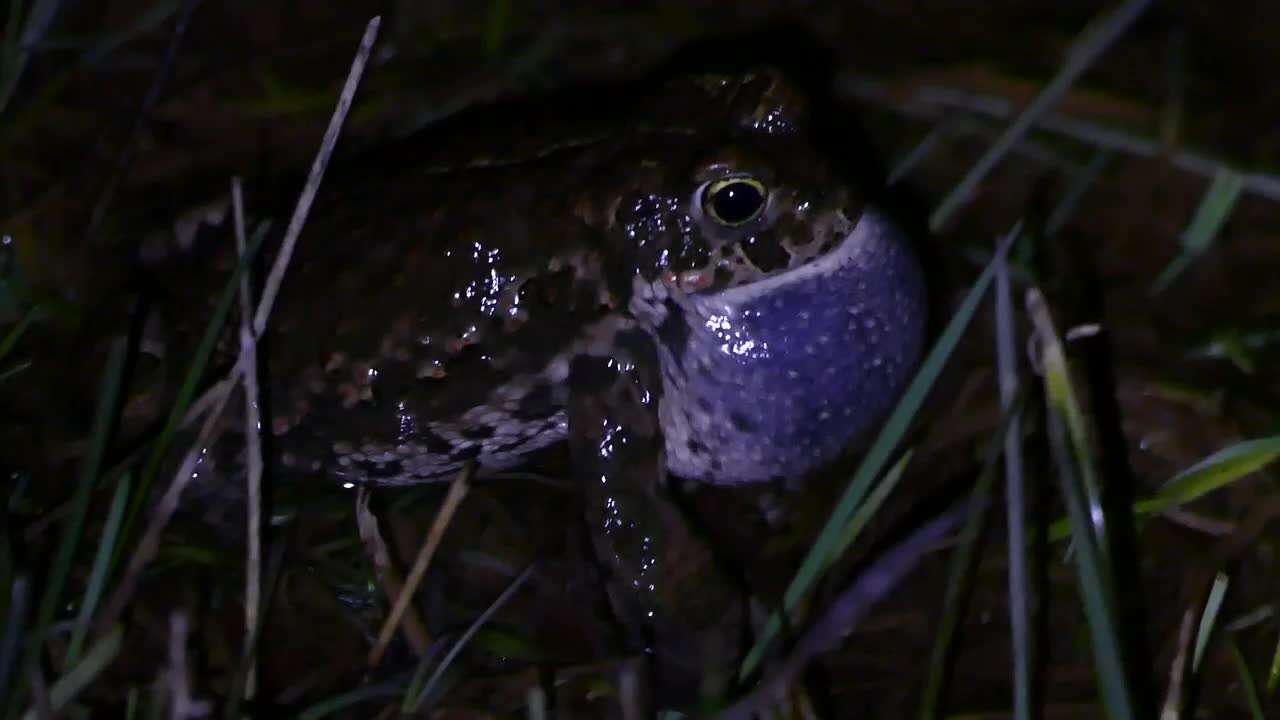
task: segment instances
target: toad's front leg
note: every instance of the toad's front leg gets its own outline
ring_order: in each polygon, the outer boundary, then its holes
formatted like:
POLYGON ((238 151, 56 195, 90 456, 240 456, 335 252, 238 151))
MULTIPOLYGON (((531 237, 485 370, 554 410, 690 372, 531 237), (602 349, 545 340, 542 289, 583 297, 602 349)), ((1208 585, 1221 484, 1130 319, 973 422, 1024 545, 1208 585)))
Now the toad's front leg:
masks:
POLYGON ((572 363, 569 411, 570 444, 576 476, 583 485, 587 518, 597 558, 604 568, 609 599, 627 633, 629 650, 647 653, 653 660, 657 683, 678 692, 677 687, 707 673, 721 674, 738 651, 743 619, 742 592, 722 573, 705 541, 694 532, 681 509, 667 493, 663 438, 658 418, 661 387, 655 355, 647 335, 623 333, 609 357, 581 356, 572 363))

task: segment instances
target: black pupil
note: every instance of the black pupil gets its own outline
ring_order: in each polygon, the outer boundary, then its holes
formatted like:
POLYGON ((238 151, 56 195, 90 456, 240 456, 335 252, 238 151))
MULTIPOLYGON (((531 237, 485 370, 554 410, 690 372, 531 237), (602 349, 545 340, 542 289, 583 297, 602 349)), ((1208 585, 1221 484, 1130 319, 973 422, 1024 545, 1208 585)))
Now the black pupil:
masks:
POLYGON ((761 206, 764 200, 761 190, 751 183, 741 181, 729 183, 716 190, 711 199, 715 214, 723 221, 730 224, 742 223, 752 218, 761 206))

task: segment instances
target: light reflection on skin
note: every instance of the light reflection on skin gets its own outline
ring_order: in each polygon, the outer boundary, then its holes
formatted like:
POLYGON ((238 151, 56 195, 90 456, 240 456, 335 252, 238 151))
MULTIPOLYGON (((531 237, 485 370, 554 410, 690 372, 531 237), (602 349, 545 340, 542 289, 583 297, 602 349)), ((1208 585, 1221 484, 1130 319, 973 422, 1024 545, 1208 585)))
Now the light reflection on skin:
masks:
MULTIPOLYGON (((770 349, 767 343, 756 339, 740 320, 735 322, 734 317, 737 313, 729 306, 725 306, 722 314, 710 314, 704 322, 704 326, 720 340, 719 350, 724 354, 736 356, 745 360, 763 360, 771 357, 770 349)), ((753 311, 747 310, 743 315, 750 316, 753 311)), ((754 311, 758 316, 758 311, 754 311)))
MULTIPOLYGON (((510 284, 517 281, 517 275, 499 275, 497 267, 501 259, 501 250, 497 248, 487 248, 478 241, 474 241, 472 257, 475 261, 489 265, 487 275, 479 279, 472 280, 460 291, 453 294, 454 301, 459 302, 479 297, 481 310, 485 315, 492 316, 496 313, 504 290, 510 284)), ((452 251, 446 251, 446 257, 452 256, 452 251)))

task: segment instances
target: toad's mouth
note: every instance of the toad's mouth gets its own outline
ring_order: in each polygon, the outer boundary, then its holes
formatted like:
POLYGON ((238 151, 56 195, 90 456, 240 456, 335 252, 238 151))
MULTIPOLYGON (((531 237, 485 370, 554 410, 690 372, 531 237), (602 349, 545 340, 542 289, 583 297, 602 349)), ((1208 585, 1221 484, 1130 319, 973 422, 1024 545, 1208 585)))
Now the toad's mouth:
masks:
POLYGON ((905 242, 896 228, 884 215, 867 206, 856 220, 849 220, 843 212, 832 213, 816 225, 810 242, 801 248, 787 250, 793 257, 789 267, 755 280, 699 295, 715 302, 739 304, 766 296, 792 284, 812 282, 821 277, 837 275, 851 264, 858 264, 858 257, 879 245, 905 242))
POLYGON ((827 213, 813 220, 811 230, 798 239, 788 237, 781 240, 748 237, 714 248, 710 261, 700 266, 681 270, 669 269, 662 272, 654 283, 659 294, 678 293, 693 295, 714 296, 735 288, 756 287, 765 293, 787 278, 802 280, 814 273, 830 272, 839 265, 868 230, 880 229, 886 232, 897 232, 875 209, 867 208, 853 221, 843 210, 827 213), (762 254, 762 247, 772 248, 769 255, 762 254), (808 269, 798 276, 792 274, 808 269))

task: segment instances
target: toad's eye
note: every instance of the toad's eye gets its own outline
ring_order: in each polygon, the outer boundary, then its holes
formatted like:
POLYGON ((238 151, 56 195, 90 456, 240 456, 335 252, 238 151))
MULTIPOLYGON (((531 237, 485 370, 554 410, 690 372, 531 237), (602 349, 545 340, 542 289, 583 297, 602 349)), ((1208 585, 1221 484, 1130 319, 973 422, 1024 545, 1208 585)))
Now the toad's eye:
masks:
POLYGON ((703 191, 701 201, 705 214, 718 224, 727 227, 737 227, 745 224, 758 217, 766 206, 767 188, 755 178, 738 176, 713 181, 707 184, 703 191))

